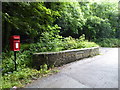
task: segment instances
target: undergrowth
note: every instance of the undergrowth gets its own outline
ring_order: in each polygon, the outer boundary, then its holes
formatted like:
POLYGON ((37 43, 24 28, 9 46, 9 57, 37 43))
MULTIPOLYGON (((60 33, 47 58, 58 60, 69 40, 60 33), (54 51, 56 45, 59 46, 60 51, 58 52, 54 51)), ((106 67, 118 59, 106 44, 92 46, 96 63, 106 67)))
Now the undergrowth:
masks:
POLYGON ((27 84, 33 81, 34 80, 36 80, 38 78, 47 76, 57 72, 59 71, 54 69, 49 69, 49 71, 46 64, 40 67, 42 68, 39 70, 34 69, 30 68, 26 68, 16 71, 15 71, 12 73, 7 74, 7 72, 2 78, 2 87, 0 88, 4 89, 7 88, 11 88, 15 86, 19 88, 21 88, 25 86, 27 84))
POLYGON ((2 54, 2 76, 3 74, 2 81, 3 81, 1 89, 2 88, 10 88, 14 86, 20 87, 24 87, 25 85, 26 84, 31 82, 33 78, 34 79, 41 77, 55 72, 57 72, 51 69, 48 69, 48 66, 46 64, 42 66, 40 66, 40 70, 33 69, 32 62, 32 58, 31 58, 33 53, 38 52, 55 52, 65 50, 76 49, 85 48, 94 47, 98 47, 98 45, 97 44, 93 42, 87 42, 89 41, 85 40, 85 36, 83 35, 77 39, 71 37, 71 36, 64 38, 61 36, 57 35, 54 37, 50 35, 48 34, 50 33, 44 33, 43 37, 41 39, 40 37, 40 42, 31 44, 23 44, 21 45, 21 49, 18 53, 17 51, 17 61, 16 59, 17 65, 17 71, 14 70, 14 61, 13 63, 14 57, 14 52, 12 51, 6 51, 3 53, 2 54))
POLYGON ((96 43, 102 47, 120 47, 120 39, 114 38, 101 38, 94 41, 96 42, 96 43))

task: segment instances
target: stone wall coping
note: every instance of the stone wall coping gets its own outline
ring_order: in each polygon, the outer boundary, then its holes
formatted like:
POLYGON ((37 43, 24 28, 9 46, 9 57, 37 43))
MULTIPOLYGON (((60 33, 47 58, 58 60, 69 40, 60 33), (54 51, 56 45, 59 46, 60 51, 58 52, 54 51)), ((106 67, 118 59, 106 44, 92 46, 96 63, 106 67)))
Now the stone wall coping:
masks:
POLYGON ((93 49, 98 48, 100 47, 90 47, 92 48, 87 48, 75 49, 67 50, 56 52, 43 52, 37 53, 33 53, 33 55, 42 55, 53 54, 64 53, 73 51, 71 52, 82 51, 89 49, 93 49))

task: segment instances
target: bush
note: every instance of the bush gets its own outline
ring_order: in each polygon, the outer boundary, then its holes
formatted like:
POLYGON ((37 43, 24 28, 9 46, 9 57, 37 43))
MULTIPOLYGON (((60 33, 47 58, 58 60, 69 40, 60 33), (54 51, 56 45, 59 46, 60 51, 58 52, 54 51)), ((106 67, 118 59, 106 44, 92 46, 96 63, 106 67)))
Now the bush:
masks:
POLYGON ((77 48, 80 48, 78 49, 82 48, 86 48, 95 47, 99 47, 99 45, 97 45, 97 44, 93 42, 89 42, 88 40, 85 40, 85 35, 83 33, 83 35, 78 38, 80 39, 77 39, 77 48))
POLYGON ((72 48, 76 49, 77 47, 77 41, 73 38, 70 36, 68 38, 67 36, 64 40, 63 44, 64 50, 70 49, 74 49, 72 48))
MULTIPOLYGON (((47 37, 47 41, 45 38, 41 39, 41 41, 39 43, 31 44, 29 50, 32 52, 55 52, 65 50, 76 49, 80 48, 78 49, 83 48, 87 48, 99 46, 93 42, 89 42, 86 40, 85 39, 85 35, 80 36, 79 39, 72 38, 71 36, 64 38, 61 36, 57 35, 56 38, 53 38, 48 40, 48 39, 47 37)), ((47 35, 49 34, 47 33, 46 33, 47 35)), ((48 37, 50 36, 46 36, 48 37)))
MULTIPOLYGON (((12 51, 8 51, 10 52, 2 53, 2 74, 9 73, 13 72, 14 70, 14 60, 13 62, 14 58, 14 52, 12 51)), ((26 67, 31 67, 32 66, 31 63, 31 54, 30 56, 31 52, 29 51, 23 51, 25 52, 20 51, 18 52, 17 53, 17 61, 16 59, 17 64, 17 68, 18 70, 22 69, 26 67)))
POLYGON ((36 69, 35 69, 26 68, 22 69, 18 71, 14 71, 13 73, 9 74, 5 74, 2 79, 3 79, 3 83, 2 88, 10 88, 14 86, 21 87, 23 87, 26 83, 30 82, 33 77, 39 78, 37 77, 39 77, 41 72, 36 70, 36 69))
POLYGON ((101 38, 95 41, 95 42, 101 46, 102 47, 120 47, 120 39, 114 38, 101 38))
POLYGON ((40 77, 46 76, 50 74, 52 74, 58 72, 57 70, 53 69, 48 70, 48 66, 45 64, 46 65, 42 65, 40 70, 33 69, 29 68, 25 68, 17 71, 13 71, 15 72, 9 74, 5 74, 2 78, 3 83, 2 81, 2 87, 0 87, 4 89, 5 88, 11 88, 15 86, 21 88, 19 87, 23 87, 28 83, 29 83, 33 80, 35 80, 40 77))

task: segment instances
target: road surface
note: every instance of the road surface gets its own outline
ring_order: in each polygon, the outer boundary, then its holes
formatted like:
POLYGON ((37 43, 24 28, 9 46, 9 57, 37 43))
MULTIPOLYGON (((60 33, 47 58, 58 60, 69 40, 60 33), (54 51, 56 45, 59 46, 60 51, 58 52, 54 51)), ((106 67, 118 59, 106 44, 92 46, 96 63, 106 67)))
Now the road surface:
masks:
POLYGON ((101 48, 100 50, 101 54, 93 57, 87 58, 74 62, 68 64, 61 67, 58 68, 60 68, 60 72, 58 73, 47 77, 41 78, 35 81, 30 84, 29 84, 24 88, 118 88, 118 48, 101 48))

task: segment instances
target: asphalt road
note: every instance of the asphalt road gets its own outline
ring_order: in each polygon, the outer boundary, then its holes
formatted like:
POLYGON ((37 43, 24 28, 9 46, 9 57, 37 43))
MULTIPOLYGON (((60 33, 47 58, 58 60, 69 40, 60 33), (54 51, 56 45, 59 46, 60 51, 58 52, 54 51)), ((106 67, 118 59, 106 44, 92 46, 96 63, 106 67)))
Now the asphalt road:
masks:
POLYGON ((26 86, 25 88, 118 88, 118 48, 101 48, 100 50, 101 54, 93 57, 87 58, 65 65, 61 67, 59 67, 60 71, 59 73, 46 77, 42 78, 39 79, 26 86))

